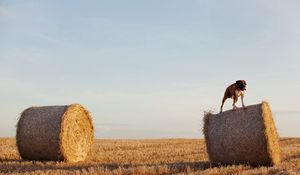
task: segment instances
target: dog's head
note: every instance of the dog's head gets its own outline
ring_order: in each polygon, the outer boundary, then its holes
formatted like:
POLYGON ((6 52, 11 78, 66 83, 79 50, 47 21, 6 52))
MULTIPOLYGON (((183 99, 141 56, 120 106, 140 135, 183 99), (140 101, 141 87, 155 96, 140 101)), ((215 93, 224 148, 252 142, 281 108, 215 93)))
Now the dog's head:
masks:
POLYGON ((238 88, 239 89, 243 91, 246 90, 246 85, 247 85, 245 80, 238 80, 237 79, 236 84, 238 88))

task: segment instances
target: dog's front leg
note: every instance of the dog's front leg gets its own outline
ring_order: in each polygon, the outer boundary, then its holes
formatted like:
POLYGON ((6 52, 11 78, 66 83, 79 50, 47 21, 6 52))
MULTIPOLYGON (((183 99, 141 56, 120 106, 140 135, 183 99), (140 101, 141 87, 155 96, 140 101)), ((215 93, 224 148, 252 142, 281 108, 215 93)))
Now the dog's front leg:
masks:
POLYGON ((242 105, 245 110, 247 108, 245 107, 243 99, 244 99, 244 93, 242 93, 241 96, 242 105))
POLYGON ((238 99, 238 98, 235 94, 233 97, 233 102, 232 107, 233 105, 233 110, 236 110, 237 109, 236 105, 235 105, 238 99))

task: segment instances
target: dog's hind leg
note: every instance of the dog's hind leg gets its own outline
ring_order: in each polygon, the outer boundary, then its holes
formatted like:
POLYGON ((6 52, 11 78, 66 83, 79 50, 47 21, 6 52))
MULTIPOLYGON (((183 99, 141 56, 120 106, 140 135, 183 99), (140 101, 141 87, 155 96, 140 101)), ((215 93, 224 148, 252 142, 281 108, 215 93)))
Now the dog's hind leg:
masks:
POLYGON ((225 95, 222 100, 222 104, 220 108, 220 113, 224 112, 223 111, 223 106, 227 98, 226 97, 225 95))

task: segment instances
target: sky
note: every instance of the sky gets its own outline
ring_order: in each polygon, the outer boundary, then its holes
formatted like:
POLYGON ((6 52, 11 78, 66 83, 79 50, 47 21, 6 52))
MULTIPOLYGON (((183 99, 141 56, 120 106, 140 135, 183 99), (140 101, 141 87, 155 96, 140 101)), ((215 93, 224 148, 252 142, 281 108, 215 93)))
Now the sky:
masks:
MULTIPOLYGON (((68 0, 64 1, 44 0, 0 0, 0 137, 15 137, 15 126, 22 111, 30 106, 62 105, 80 103, 91 112, 97 138, 202 138, 202 120, 204 111, 211 110, 218 112, 225 88, 239 79, 245 79, 248 85, 244 101, 246 105, 256 104, 265 99, 269 102, 274 115, 274 120, 280 136, 285 137, 300 137, 300 48, 300 0, 248 0, 244 1, 232 0, 225 1, 211 0, 133 0, 129 1, 115 0, 106 1, 100 0, 68 0)), ((229 99, 224 106, 224 110, 232 109, 232 103, 229 99)), ((241 101, 236 104, 241 107, 241 101)))

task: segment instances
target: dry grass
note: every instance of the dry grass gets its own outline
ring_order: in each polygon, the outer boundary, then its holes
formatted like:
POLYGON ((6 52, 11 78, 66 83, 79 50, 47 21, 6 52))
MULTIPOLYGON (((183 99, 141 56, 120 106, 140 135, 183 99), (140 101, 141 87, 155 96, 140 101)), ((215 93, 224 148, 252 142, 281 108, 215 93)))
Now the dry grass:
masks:
POLYGON ((224 166, 213 167, 209 164, 204 141, 197 139, 172 139, 150 140, 96 140, 87 161, 75 163, 56 162, 22 161, 19 157, 15 143, 15 139, 9 138, 0 139, 0 174, 105 174, 109 175, 130 174, 203 174, 207 175, 228 174, 243 174, 247 175, 254 174, 260 174, 264 175, 269 174, 300 174, 300 138, 285 138, 280 140, 280 144, 282 151, 282 162, 274 167, 253 167, 244 165, 224 166))

